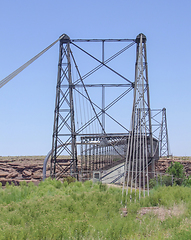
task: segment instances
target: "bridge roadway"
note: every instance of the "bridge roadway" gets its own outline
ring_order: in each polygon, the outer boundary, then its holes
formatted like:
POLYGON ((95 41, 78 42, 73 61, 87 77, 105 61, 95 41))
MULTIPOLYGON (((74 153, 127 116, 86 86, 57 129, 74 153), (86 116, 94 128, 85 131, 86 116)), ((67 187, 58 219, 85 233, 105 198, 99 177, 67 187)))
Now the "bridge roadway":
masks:
POLYGON ((125 162, 121 163, 115 166, 110 168, 111 169, 103 170, 101 178, 101 182, 104 183, 109 184, 111 183, 122 184, 123 180, 124 172, 124 163, 125 162))
MULTIPOLYGON (((122 160, 123 162, 116 165, 110 168, 104 170, 104 169, 101 170, 102 174, 101 179, 102 183, 106 183, 107 184, 112 183, 121 184, 123 180, 124 172, 124 160, 122 160)), ((43 182, 46 178, 46 167, 49 157, 51 156, 52 150, 50 150, 45 159, 43 165, 43 182)), ((61 145, 57 147, 59 148, 61 145)))

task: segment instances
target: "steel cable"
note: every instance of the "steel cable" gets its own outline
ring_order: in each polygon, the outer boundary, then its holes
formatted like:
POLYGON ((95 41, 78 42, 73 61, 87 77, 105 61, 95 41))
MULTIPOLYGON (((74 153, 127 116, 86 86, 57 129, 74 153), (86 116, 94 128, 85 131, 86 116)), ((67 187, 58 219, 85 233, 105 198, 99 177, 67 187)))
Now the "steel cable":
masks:
POLYGON ((0 88, 2 87, 15 77, 17 75, 21 72, 36 60, 41 56, 53 46, 60 40, 65 36, 63 35, 60 37, 46 48, 39 53, 24 64, 13 72, 6 77, 2 80, 0 82, 0 88))

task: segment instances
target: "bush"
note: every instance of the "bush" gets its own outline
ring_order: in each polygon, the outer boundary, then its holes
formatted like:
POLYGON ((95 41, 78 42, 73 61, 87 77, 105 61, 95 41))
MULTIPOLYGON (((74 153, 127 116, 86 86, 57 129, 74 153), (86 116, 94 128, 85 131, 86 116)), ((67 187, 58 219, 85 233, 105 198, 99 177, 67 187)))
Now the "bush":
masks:
POLYGON ((69 184, 73 182, 76 182, 76 178, 69 176, 68 176, 63 179, 64 183, 65 181, 69 184))
POLYGON ((163 175, 158 176, 155 178, 150 179, 149 183, 149 187, 152 188, 159 186, 172 186, 173 184, 173 176, 169 175, 163 175))
POLYGON ((173 175, 173 177, 179 178, 183 178, 185 175, 184 171, 183 167, 184 168, 182 164, 178 162, 172 163, 171 161, 171 164, 168 168, 166 172, 172 175, 173 175))
POLYGON ((185 186, 191 187, 191 176, 186 177, 188 178, 185 177, 183 183, 184 187, 185 186))
POLYGON ((168 175, 164 175, 163 177, 162 175, 162 185, 168 186, 172 186, 173 184, 173 177, 168 175))
POLYGON ((191 178, 188 177, 186 180, 184 169, 184 167, 181 163, 177 162, 173 163, 171 161, 171 164, 166 171, 166 174, 168 175, 164 175, 156 178, 150 179, 149 185, 151 189, 152 188, 155 187, 159 185, 172 186, 173 184, 181 186, 182 185, 187 186, 191 186, 191 178))
POLYGON ((181 163, 177 162, 173 163, 171 161, 171 165, 168 168, 166 172, 173 176, 174 180, 177 185, 182 185, 183 182, 185 177, 184 167, 181 163))

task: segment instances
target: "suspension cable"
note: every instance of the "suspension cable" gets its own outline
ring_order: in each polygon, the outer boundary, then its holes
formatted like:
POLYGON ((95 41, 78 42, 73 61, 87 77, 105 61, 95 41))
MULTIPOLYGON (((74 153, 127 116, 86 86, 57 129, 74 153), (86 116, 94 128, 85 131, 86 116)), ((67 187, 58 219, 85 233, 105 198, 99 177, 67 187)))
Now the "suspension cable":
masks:
POLYGON ((65 36, 63 35, 61 36, 55 41, 39 53, 24 64, 13 72, 6 77, 0 81, 0 88, 2 87, 15 77, 17 75, 21 72, 37 59, 47 51, 53 46, 60 40, 65 36))

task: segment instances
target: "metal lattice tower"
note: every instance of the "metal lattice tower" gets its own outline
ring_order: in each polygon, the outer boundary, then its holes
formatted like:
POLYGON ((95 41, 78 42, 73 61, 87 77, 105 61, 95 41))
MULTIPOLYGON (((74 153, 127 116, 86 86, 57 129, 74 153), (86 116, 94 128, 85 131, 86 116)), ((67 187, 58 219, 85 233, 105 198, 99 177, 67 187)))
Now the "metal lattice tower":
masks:
MULTIPOLYGON (((155 156, 156 152, 159 157, 166 157, 170 156, 169 142, 168 138, 167 119, 166 112, 166 108, 162 108, 164 109, 152 109, 151 112, 152 129, 152 133, 153 139, 157 140, 157 148, 155 148, 154 154, 155 156)), ((147 121, 147 125, 148 127, 148 123, 147 121)))
POLYGON ((148 195, 149 193, 149 179, 148 168, 150 163, 152 166, 152 171, 154 171, 154 166, 153 146, 152 127, 151 122, 150 99, 149 94, 148 73, 147 66, 146 43, 146 38, 144 34, 139 34, 136 39, 137 47, 136 60, 135 73, 135 77, 134 96, 132 113, 130 135, 128 142, 127 154, 126 159, 123 190, 124 192, 125 182, 127 182, 127 190, 129 185, 131 187, 130 194, 132 194, 132 188, 136 189, 139 188, 139 199, 141 194, 142 188, 145 197, 145 190, 147 185, 148 195))
POLYGON ((91 178, 93 170, 103 169, 117 161, 125 161, 126 147, 125 148, 128 136, 128 129, 120 123, 108 113, 108 110, 125 96, 133 89, 134 85, 131 81, 109 66, 107 64, 135 44, 135 39, 79 39, 73 40, 64 34, 60 38, 59 58, 55 108, 54 119, 52 150, 50 171, 51 177, 59 179, 59 178, 69 174, 76 177, 80 174, 85 179, 91 178), (111 72, 118 78, 122 79, 124 83, 117 83, 85 84, 83 80, 87 78, 103 67, 111 72), (71 45, 82 52, 99 64, 84 75, 81 74, 73 53, 71 49, 71 45), (74 43, 77 42, 102 42, 102 58, 101 61, 74 43), (105 59, 104 51, 104 47, 107 42, 131 42, 119 51, 107 59, 105 59), (123 92, 106 105, 105 100, 105 88, 116 88, 126 88, 123 92), (105 118, 106 116, 121 127, 124 132, 120 133, 106 133, 105 118), (101 88, 102 92, 102 101, 100 106, 90 98, 87 88, 101 88), (77 120, 77 111, 81 111, 81 115, 87 113, 88 116, 84 116, 82 120, 77 120), (77 78, 72 77, 72 71, 76 71, 77 78))
MULTIPOLYGON (((56 97, 54 121, 53 138, 52 148, 51 167, 51 176, 55 178, 56 170, 56 164, 61 168, 57 159, 63 151, 67 151, 69 153, 70 157, 71 164, 69 168, 70 168, 71 174, 77 172, 77 151, 76 144, 75 123, 74 116, 73 93, 73 89, 71 73, 71 61, 70 44, 70 40, 68 36, 64 35, 60 41, 59 56, 58 73, 56 91, 56 97), (68 87, 66 90, 62 85, 67 83, 68 87), (64 141, 61 137, 65 136, 64 141)), ((62 173, 62 171, 66 171, 66 169, 60 169, 62 173)))
POLYGON ((166 108, 163 108, 162 111, 162 117, 161 130, 159 142, 160 144, 160 148, 159 153, 160 157, 165 157, 163 156, 169 157, 169 147, 168 134, 167 123, 166 112, 166 108))
POLYGON ((102 171, 110 168, 115 165, 122 163, 126 161, 126 169, 125 176, 127 180, 127 187, 130 183, 131 188, 143 188, 145 193, 145 186, 149 187, 149 176, 148 171, 154 172, 158 151, 158 142, 155 138, 153 141, 152 130, 148 76, 146 46, 146 39, 145 35, 141 33, 134 39, 71 39, 65 34, 60 38, 59 58, 55 108, 52 151, 50 171, 51 177, 58 179, 67 175, 70 175, 84 180, 92 178, 92 171, 102 171), (108 65, 109 62, 123 53, 136 43, 135 82, 132 82, 126 77, 108 65), (108 110, 128 94, 134 88, 133 106, 130 131, 122 124, 113 117, 108 110), (72 50, 71 46, 80 51, 99 64, 84 75, 81 74, 72 50), (85 79, 90 77, 101 68, 103 68, 115 75, 116 79, 122 79, 114 83, 84 83, 85 79), (102 43, 102 56, 100 60, 75 43, 89 42, 102 43), (129 44, 107 59, 105 59, 105 44, 108 42, 130 42, 129 44), (122 93, 112 99, 109 103, 105 100, 106 96, 106 89, 110 88, 117 92, 117 88, 125 88, 122 93), (106 118, 118 125, 123 131, 116 133, 106 131, 106 118), (100 105, 90 97, 91 88, 97 89, 101 88, 101 98, 100 105), (78 119, 79 111, 81 115, 81 120, 78 119), (72 76, 75 70, 77 77, 72 76))

